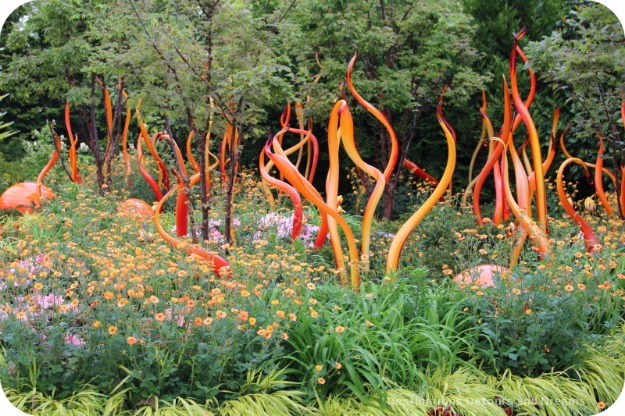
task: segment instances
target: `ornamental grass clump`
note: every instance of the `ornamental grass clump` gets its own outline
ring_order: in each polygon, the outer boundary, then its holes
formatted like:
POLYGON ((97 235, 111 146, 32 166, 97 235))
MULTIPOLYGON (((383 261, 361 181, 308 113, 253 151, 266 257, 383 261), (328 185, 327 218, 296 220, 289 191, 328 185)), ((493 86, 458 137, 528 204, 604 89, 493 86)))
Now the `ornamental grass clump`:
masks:
POLYGON ((386 383, 394 383, 416 391, 427 384, 427 374, 437 368, 448 370, 466 365, 460 357, 471 355, 471 340, 478 335, 469 319, 457 308, 452 296, 447 295, 453 288, 446 285, 428 286, 425 270, 415 269, 407 277, 398 276, 394 283, 388 281, 377 284, 363 284, 360 294, 343 288, 338 294, 335 285, 319 282, 306 286, 311 290, 308 303, 304 305, 297 322, 289 332, 285 364, 320 397, 337 396, 354 396, 365 403, 376 401, 386 402, 386 383))

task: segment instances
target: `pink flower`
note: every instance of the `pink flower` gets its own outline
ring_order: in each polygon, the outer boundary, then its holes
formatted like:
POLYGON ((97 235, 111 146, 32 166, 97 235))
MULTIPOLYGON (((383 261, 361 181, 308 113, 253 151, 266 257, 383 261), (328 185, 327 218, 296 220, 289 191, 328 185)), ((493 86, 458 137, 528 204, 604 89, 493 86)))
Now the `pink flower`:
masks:
POLYGON ((80 336, 67 333, 65 339, 65 344, 68 345, 80 346, 84 345, 84 342, 80 336))
POLYGON ((44 296, 38 295, 33 296, 33 300, 43 309, 47 309, 60 306, 64 300, 62 296, 53 294, 49 294, 44 296))

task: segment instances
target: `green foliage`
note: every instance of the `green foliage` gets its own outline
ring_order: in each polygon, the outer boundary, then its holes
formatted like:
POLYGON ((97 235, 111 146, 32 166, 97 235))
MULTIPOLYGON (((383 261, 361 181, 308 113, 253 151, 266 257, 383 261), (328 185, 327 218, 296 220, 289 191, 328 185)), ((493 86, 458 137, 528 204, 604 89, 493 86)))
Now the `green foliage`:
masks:
POLYGON ((534 415, 551 414, 561 416, 576 414, 586 414, 598 412, 597 402, 592 393, 591 384, 579 383, 574 380, 562 378, 560 374, 545 374, 538 377, 517 377, 506 371, 496 384, 501 396, 510 403, 513 411, 522 414, 534 415))
POLYGON ((20 169, 23 166, 18 162, 10 162, 5 160, 1 152, 0 155, 0 194, 6 190, 9 186, 19 182, 21 182, 25 179, 20 169))
POLYGON ((507 59, 513 41, 512 32, 516 32, 522 23, 528 25, 530 29, 528 35, 530 39, 539 39, 550 34, 555 28, 557 23, 563 19, 568 5, 566 0, 551 0, 547 1, 533 0, 513 0, 495 3, 484 0, 463 0, 463 4, 466 9, 477 21, 476 42, 480 50, 492 56, 497 56, 501 59, 507 59))
POLYGON ((53 396, 47 396, 43 394, 35 389, 26 393, 18 394, 14 389, 6 389, 5 393, 14 406, 34 416, 44 415, 57 416, 74 416, 85 415, 92 416, 108 414, 104 412, 105 404, 104 395, 94 390, 86 389, 73 394, 67 398, 59 400, 53 396))
MULTIPOLYGON (((590 162, 597 159, 598 141, 595 132, 602 134, 606 140, 605 165, 613 167, 625 164, 625 133, 619 114, 623 97, 625 93, 625 51, 622 44, 623 28, 617 17, 605 6, 592 2, 581 2, 569 14, 559 30, 539 41, 531 42, 527 45, 526 52, 532 65, 539 77, 551 87, 563 113, 563 119, 571 124, 571 132, 567 135, 566 144, 571 154, 590 162)), ((619 169, 614 169, 615 174, 619 175, 619 169)))
POLYGON ((312 413, 310 409, 303 405, 303 392, 289 388, 300 383, 285 381, 283 374, 287 372, 283 370, 277 370, 265 375, 252 371, 248 373, 246 383, 241 386, 241 395, 235 399, 227 401, 219 411, 220 415, 227 416, 237 416, 274 415, 278 416, 301 415, 312 413))
POLYGON ((3 155, 0 151, 0 193, 10 186, 20 182, 25 182, 27 181, 34 182, 42 168, 48 161, 53 150, 49 137, 42 133, 36 131, 32 133, 39 139, 33 142, 23 142, 24 149, 19 159, 9 161, 5 160, 3 155))
MULTIPOLYGON (((16 166, 5 160, 5 156, 0 151, 0 194, 10 185, 19 181, 19 170, 16 166)), ((12 122, 0 122, 0 144, 5 148, 6 139, 14 134, 15 131, 6 130, 11 126, 12 122)), ((6 113, 7 112, 0 112, 0 121, 6 113)), ((8 95, 0 96, 0 101, 1 101, 8 95)))
MULTIPOLYGON (((503 414, 510 410, 538 415, 551 414, 551 400, 570 400, 575 411, 584 415, 598 409, 597 402, 612 403, 620 390, 623 378, 622 294, 625 268, 615 226, 594 225, 605 246, 603 253, 587 257, 573 227, 555 219, 549 228, 557 244, 552 267, 537 267, 534 253, 528 248, 513 279, 501 280, 496 289, 463 288, 448 280, 446 271, 499 258, 507 244, 495 225, 464 230, 466 218, 457 213, 451 201, 436 206, 431 218, 453 232, 460 254, 439 252, 449 267, 428 272, 414 264, 386 277, 377 262, 364 280, 359 293, 337 284, 330 256, 301 244, 291 244, 264 227, 261 238, 252 237, 259 229, 256 220, 270 213, 258 208, 263 196, 250 177, 243 175, 237 199, 241 222, 234 230, 237 246, 229 247, 233 278, 221 280, 212 275, 209 265, 164 246, 147 221, 138 223, 116 214, 117 199, 126 195, 94 196, 94 183, 55 185, 58 198, 33 214, 4 219, 0 230, 11 246, 3 253, 0 280, 4 300, 0 324, 3 333, 0 376, 9 397, 24 410, 40 414, 71 409, 80 414, 141 415, 216 414, 322 414, 425 415, 437 409, 452 409, 459 414, 503 414), (536 408, 530 398, 543 404, 536 408), (526 303, 533 313, 524 313, 526 303)), ((420 245, 428 230, 406 248, 418 259, 417 250, 431 250, 420 245)), ((173 216, 165 211, 162 221, 167 229, 173 226, 173 216)), ((385 239, 379 239, 374 256, 384 251, 385 239)), ((222 243, 216 241, 207 245, 218 252, 222 243)))
MULTIPOLYGON (((509 370, 512 374, 534 376, 553 371, 564 371, 581 366, 583 358, 580 352, 585 344, 593 343, 603 334, 612 332, 625 316, 619 302, 613 303, 614 291, 619 285, 620 278, 613 273, 589 274, 596 259, 588 258, 579 252, 572 258, 557 260, 549 267, 531 262, 513 270, 512 274, 498 280, 495 288, 471 288, 472 295, 468 298, 467 309, 474 314, 484 336, 481 346, 481 354, 484 360, 484 368, 499 375, 509 370)), ((575 250, 572 246, 567 251, 575 250)))
MULTIPOLYGON (((480 264, 495 262, 505 262, 511 249, 499 243, 505 232, 504 227, 488 223, 482 226, 476 226, 474 216, 463 212, 456 197, 439 203, 431 213, 427 215, 414 231, 402 254, 402 261, 405 265, 422 267, 430 271, 431 275, 438 280, 447 278, 443 273, 449 273, 452 269, 457 271, 480 264)), ((416 194, 409 194, 417 202, 427 194, 417 190, 416 194)), ((412 209, 403 218, 412 213, 416 208, 412 209)))
MULTIPOLYGON (((15 134, 15 133, 16 132, 7 130, 10 126, 11 126, 12 122, 4 122, 0 123, 0 141, 3 140, 12 135, 15 134)), ((9 94, 4 94, 6 95, 0 96, 0 101, 1 101, 9 94)), ((0 119, 7 113, 5 112, 0 112, 0 119)))
POLYGON ((337 293, 336 288, 319 284, 311 294, 313 301, 309 302, 309 311, 300 315, 296 326, 288 333, 289 353, 285 362, 319 397, 330 397, 355 396, 365 403, 376 401, 386 403, 385 385, 389 382, 417 390, 426 383, 426 372, 439 368, 446 371, 463 365, 459 357, 470 355, 470 340, 476 335, 466 318, 461 318, 452 296, 446 296, 452 289, 445 286, 427 287, 426 272, 417 268, 408 276, 393 283, 365 284, 360 295, 347 290, 337 293))

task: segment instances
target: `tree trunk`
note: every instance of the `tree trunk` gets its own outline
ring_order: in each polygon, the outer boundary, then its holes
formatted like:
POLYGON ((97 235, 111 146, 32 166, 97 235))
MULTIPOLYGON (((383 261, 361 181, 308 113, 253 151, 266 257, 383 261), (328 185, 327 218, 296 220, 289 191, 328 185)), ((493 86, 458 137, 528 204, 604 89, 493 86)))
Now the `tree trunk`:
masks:
POLYGON ((96 173, 99 192, 102 196, 105 192, 105 184, 103 168, 103 162, 99 146, 99 142, 97 128, 95 106, 94 102, 96 98, 95 93, 96 75, 92 73, 91 80, 91 94, 89 108, 90 111, 88 124, 89 140, 88 145, 94 157, 94 161, 96 166, 96 173))
POLYGON ((396 189, 396 185, 392 184, 393 183, 388 183, 384 191, 383 196, 383 211, 382 215, 384 219, 390 220, 392 217, 394 206, 394 200, 396 189))

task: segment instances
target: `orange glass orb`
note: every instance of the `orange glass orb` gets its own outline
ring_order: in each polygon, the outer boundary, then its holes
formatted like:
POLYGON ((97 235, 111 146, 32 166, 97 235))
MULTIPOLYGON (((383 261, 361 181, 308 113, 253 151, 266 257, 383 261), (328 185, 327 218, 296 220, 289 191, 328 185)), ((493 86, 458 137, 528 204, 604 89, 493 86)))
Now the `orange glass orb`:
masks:
POLYGON ((453 280, 461 284, 468 285, 477 285, 483 287, 494 287, 495 285, 493 278, 495 274, 503 277, 510 273, 510 270, 502 266, 491 264, 484 264, 476 266, 464 270, 455 276, 453 280))
MULTIPOLYGON (((36 183, 30 182, 22 182, 9 187, 0 197, 0 210, 16 210, 24 213, 33 211, 33 209, 41 206, 41 201, 37 193, 37 187, 36 183)), ((55 196, 52 190, 44 185, 41 185, 41 195, 44 200, 49 200, 54 198, 55 196)))
POLYGON ((134 198, 129 198, 121 203, 117 211, 122 215, 130 217, 136 219, 150 219, 154 214, 152 207, 147 203, 145 201, 134 198))

